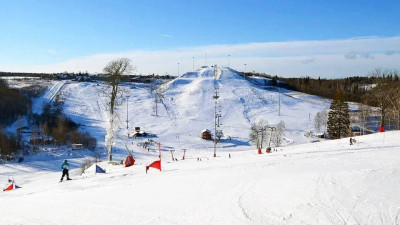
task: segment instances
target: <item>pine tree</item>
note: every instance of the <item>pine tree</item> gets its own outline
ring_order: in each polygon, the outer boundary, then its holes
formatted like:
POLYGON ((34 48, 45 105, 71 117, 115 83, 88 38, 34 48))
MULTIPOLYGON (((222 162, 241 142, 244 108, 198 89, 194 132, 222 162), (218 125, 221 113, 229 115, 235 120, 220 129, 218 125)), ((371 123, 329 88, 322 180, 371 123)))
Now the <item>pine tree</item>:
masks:
POLYGON ((348 135, 350 123, 349 112, 349 108, 348 104, 344 101, 344 92, 339 90, 336 94, 335 98, 332 102, 330 107, 330 111, 328 115, 328 133, 331 139, 332 138, 339 138, 344 137, 348 135))

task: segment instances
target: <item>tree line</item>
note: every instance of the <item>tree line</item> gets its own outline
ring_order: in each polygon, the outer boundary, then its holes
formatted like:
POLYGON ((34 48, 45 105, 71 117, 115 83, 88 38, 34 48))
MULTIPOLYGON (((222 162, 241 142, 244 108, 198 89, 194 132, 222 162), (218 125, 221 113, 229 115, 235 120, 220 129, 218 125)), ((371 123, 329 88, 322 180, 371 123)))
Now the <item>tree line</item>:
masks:
MULTIPOLYGON (((344 78, 332 79, 311 78, 309 76, 297 78, 286 78, 257 73, 243 73, 243 75, 247 77, 256 76, 264 77, 272 79, 271 85, 282 87, 287 89, 332 99, 335 99, 338 91, 342 91, 341 98, 339 101, 347 101, 360 103, 379 108, 381 130, 386 125, 388 121, 396 121, 396 129, 400 129, 400 83, 399 72, 396 70, 384 70, 379 68, 372 71, 367 76, 356 76, 344 78)), ((320 121, 316 121, 316 123, 320 123, 320 121)))
MULTIPOLYGON (((400 85, 399 71, 395 70, 390 70, 376 69, 365 76, 355 76, 344 78, 330 79, 320 78, 312 78, 308 76, 296 78, 287 78, 269 75, 264 73, 253 73, 249 72, 241 74, 247 77, 256 76, 265 77, 273 80, 273 86, 279 86, 288 89, 327 98, 334 99, 337 91, 339 90, 343 90, 345 95, 343 100, 348 101, 363 103, 369 100, 370 95, 374 93, 374 84, 383 84, 400 85)), ((369 101, 368 103, 372 106, 378 106, 377 101, 369 101)))
POLYGON ((28 121, 31 125, 32 129, 30 141, 30 144, 34 146, 33 149, 38 145, 54 145, 59 146, 68 144, 73 143, 80 143, 85 147, 93 150, 96 146, 97 140, 93 137, 87 132, 83 132, 79 131, 79 125, 67 117, 62 113, 62 101, 57 102, 57 101, 51 104, 46 104, 43 109, 43 113, 41 115, 35 114, 28 116, 28 121))
POLYGON ((27 113, 30 109, 31 103, 31 99, 26 95, 19 90, 10 88, 7 85, 4 80, 0 79, 0 126, 5 126, 9 125, 15 121, 16 121, 18 117, 28 114, 27 113))

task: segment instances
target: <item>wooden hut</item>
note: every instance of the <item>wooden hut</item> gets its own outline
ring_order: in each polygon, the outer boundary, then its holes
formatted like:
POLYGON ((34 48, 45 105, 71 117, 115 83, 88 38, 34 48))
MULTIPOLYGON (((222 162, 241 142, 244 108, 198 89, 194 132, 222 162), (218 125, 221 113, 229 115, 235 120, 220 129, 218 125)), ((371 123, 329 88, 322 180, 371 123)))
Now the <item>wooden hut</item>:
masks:
POLYGON ((202 131, 201 134, 201 138, 205 140, 210 140, 211 138, 211 131, 207 129, 206 129, 202 131))

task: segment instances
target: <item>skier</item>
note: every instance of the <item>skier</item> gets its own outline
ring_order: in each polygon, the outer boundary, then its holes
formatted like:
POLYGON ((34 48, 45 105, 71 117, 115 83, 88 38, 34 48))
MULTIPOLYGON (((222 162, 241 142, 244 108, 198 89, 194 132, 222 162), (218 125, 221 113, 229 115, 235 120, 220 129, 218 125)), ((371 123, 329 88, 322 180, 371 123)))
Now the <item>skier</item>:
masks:
POLYGON ((68 170, 69 164, 66 159, 65 159, 62 165, 61 164, 61 169, 63 169, 62 177, 61 178, 60 182, 62 182, 65 175, 67 176, 67 180, 71 180, 69 177, 69 172, 68 170))

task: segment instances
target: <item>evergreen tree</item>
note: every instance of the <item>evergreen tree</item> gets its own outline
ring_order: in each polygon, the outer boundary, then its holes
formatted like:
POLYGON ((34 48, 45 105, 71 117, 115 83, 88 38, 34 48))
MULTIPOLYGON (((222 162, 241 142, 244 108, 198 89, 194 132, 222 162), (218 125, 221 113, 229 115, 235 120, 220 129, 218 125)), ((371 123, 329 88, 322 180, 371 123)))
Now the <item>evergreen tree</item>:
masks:
POLYGON ((349 112, 349 108, 348 104, 344 101, 344 92, 339 90, 336 94, 335 98, 332 102, 330 107, 330 111, 328 115, 328 123, 327 121, 328 127, 328 133, 331 139, 332 138, 339 138, 344 137, 348 135, 350 123, 349 112))

